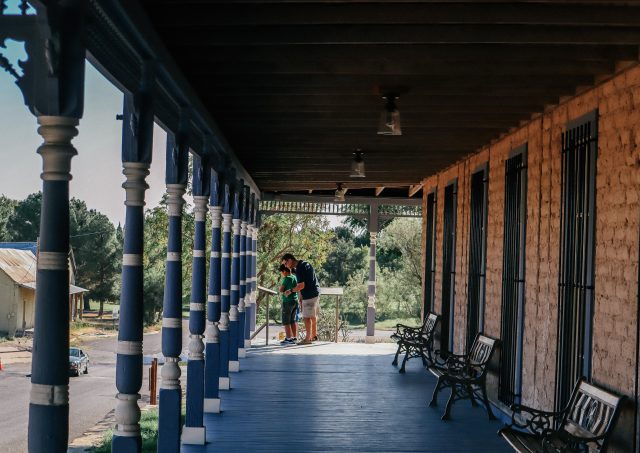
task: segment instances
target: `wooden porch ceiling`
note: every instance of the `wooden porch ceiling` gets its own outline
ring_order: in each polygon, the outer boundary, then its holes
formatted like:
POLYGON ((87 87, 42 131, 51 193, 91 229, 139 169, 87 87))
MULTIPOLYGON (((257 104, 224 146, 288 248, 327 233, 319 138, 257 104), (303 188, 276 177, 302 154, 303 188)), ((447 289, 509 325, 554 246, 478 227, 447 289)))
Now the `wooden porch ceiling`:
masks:
POLYGON ((352 189, 408 186, 454 162, 566 97, 614 73, 619 65, 637 61, 640 38, 640 2, 549 0, 515 2, 427 1, 189 0, 141 0, 150 21, 187 78, 210 111, 246 169, 263 191, 333 191, 339 182, 352 189), (377 136, 378 117, 383 107, 382 94, 398 92, 403 136, 377 136), (349 179, 351 155, 357 147, 365 151, 366 179, 349 179))

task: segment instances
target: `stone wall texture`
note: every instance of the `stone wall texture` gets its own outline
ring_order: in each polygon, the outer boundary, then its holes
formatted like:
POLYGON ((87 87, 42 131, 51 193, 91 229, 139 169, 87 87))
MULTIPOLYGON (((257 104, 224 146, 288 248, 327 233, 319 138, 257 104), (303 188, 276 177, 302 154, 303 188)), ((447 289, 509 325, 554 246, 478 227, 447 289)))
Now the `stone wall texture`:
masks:
POLYGON ((561 176, 561 135, 568 122, 594 110, 598 109, 598 143, 596 185, 595 269, 595 303, 593 317, 592 377, 594 382, 636 400, 638 372, 638 262, 640 227, 640 66, 634 66, 595 87, 561 103, 445 170, 424 180, 424 198, 431 191, 437 191, 435 311, 440 312, 442 289, 443 198, 445 185, 456 177, 458 181, 456 258, 454 350, 459 352, 465 349, 468 267, 470 182, 472 173, 481 165, 487 163, 489 168, 485 321, 483 330, 489 335, 500 338, 503 250, 505 161, 515 148, 527 143, 527 190, 525 302, 522 383, 522 403, 545 409, 553 409, 556 368, 558 307, 558 276, 560 245, 561 176))

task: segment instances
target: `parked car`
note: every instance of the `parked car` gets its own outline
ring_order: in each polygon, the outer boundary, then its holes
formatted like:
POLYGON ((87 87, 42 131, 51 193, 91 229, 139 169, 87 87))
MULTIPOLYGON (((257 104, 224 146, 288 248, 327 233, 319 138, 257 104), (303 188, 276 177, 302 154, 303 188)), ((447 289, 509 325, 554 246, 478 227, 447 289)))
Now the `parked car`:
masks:
POLYGON ((78 376, 82 374, 88 374, 89 359, 88 355, 79 348, 71 347, 69 350, 69 373, 78 376))

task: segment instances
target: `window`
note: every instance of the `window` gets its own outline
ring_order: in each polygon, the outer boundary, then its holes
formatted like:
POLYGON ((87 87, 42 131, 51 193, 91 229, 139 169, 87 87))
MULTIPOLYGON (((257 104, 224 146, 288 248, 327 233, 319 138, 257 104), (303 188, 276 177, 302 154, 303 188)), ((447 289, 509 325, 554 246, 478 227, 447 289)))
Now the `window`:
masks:
POLYGON ((431 310, 433 312, 434 304, 435 263, 436 217, 436 192, 434 191, 427 195, 426 218, 426 232, 425 255, 424 301, 423 314, 425 318, 431 310))
POLYGON ((444 201, 443 238, 443 261, 441 331, 440 342, 440 346, 443 351, 453 351, 454 310, 455 290, 455 263, 456 229, 457 191, 457 180, 445 186, 444 201))
POLYGON ((503 255, 501 336, 502 344, 501 363, 499 381, 499 399, 507 405, 520 402, 522 365, 522 351, 524 308, 526 208, 527 146, 526 144, 512 151, 511 156, 505 163, 505 185, 503 255))
POLYGON ((563 407, 569 398, 570 392, 577 379, 583 375, 589 377, 591 373, 591 330, 594 289, 594 270, 595 176, 597 145, 597 110, 568 124, 566 130, 562 135, 561 230, 559 276, 558 352, 557 357, 556 396, 556 407, 563 407))
POLYGON ((471 176, 470 213, 469 264, 467 314, 467 339, 466 350, 470 351, 471 347, 478 332, 483 330, 485 289, 486 253, 487 199, 488 195, 487 191, 488 187, 487 170, 486 165, 471 176))

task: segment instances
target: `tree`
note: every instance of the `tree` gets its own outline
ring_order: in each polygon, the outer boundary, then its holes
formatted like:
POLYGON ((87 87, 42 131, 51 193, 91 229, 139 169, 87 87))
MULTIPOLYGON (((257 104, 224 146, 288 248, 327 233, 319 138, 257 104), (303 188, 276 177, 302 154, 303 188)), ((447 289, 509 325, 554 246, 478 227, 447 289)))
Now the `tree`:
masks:
MULTIPOLYGON (((317 271, 321 269, 329 253, 333 232, 329 227, 329 223, 325 216, 288 214, 275 214, 263 218, 263 223, 259 231, 258 246, 258 263, 257 276, 259 285, 269 288, 274 288, 277 284, 279 276, 278 268, 280 264, 280 259, 283 254, 288 252, 294 254, 297 258, 309 261, 317 271)), ((262 301, 264 294, 259 293, 258 303, 262 301)))
POLYGON ((381 269, 377 276, 376 309, 380 319, 395 317, 416 317, 420 314, 422 281, 421 268, 421 226, 420 219, 396 218, 381 232, 378 243, 381 250, 394 251, 400 255, 391 266, 381 269))
POLYGON ((116 299, 116 285, 121 269, 121 249, 117 241, 115 228, 106 216, 93 209, 88 209, 84 201, 73 198, 70 203, 70 243, 73 249, 76 263, 76 285, 90 289, 85 305, 89 298, 98 301, 100 305, 98 316, 103 316, 104 302, 116 299))
POLYGON ((42 200, 42 192, 29 194, 26 199, 17 202, 13 211, 7 221, 6 226, 8 233, 8 240, 16 242, 35 242, 39 236, 40 220, 40 215, 42 200))
POLYGON ((336 285, 344 287, 347 283, 353 274, 367 267, 368 259, 367 261, 368 251, 367 247, 355 245, 353 238, 338 235, 331 241, 331 250, 325 262, 322 267, 321 278, 322 282, 326 286, 336 285))
POLYGON ((17 203, 16 201, 4 196, 5 195, 0 195, 0 241, 10 241, 11 239, 7 226, 9 219, 13 213, 17 203))

